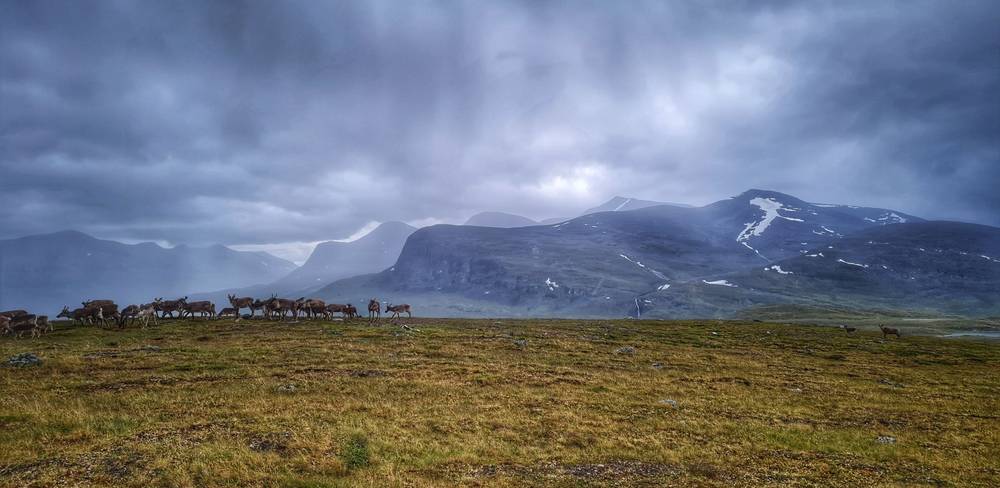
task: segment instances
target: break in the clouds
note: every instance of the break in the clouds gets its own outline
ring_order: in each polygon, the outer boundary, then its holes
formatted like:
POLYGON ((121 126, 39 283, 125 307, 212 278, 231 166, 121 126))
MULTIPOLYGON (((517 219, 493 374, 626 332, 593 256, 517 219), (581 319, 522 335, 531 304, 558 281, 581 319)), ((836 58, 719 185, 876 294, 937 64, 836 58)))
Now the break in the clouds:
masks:
POLYGON ((108 238, 253 246, 345 238, 372 221, 459 222, 479 210, 501 210, 537 218, 571 215, 615 195, 703 204, 754 187, 776 189, 808 200, 892 207, 929 218, 951 218, 1000 225, 1000 3, 992 1, 932 2, 725 2, 249 1, 10 1, 0 2, 0 237, 73 228, 108 238))

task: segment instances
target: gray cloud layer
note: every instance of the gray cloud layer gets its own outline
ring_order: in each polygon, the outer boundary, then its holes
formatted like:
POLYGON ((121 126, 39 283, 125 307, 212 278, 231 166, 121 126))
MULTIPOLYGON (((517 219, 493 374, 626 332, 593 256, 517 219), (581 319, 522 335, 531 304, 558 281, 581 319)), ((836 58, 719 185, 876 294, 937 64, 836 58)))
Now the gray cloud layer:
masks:
POLYGON ((756 186, 784 191, 809 200, 888 206, 930 218, 954 218, 1000 225, 1000 5, 996 2, 517 2, 451 1, 384 2, 22 1, 3 1, 0 25, 0 238, 73 227, 105 237, 194 243, 260 244, 346 237, 371 220, 458 221, 479 210, 503 210, 535 217, 570 215, 615 194, 703 204, 756 186))

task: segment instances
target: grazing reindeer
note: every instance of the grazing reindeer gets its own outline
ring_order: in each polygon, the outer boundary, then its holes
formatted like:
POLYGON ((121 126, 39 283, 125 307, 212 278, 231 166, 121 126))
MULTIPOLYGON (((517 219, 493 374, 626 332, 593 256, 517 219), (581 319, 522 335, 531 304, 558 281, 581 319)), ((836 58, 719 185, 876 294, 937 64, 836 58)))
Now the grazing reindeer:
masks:
POLYGON ((255 316, 255 312, 258 307, 257 304, 260 301, 256 301, 251 297, 238 297, 235 295, 231 295, 227 294, 227 297, 232 307, 236 312, 234 315, 239 319, 239 313, 242 308, 249 308, 251 312, 251 317, 255 316))
POLYGON ((6 335, 10 332, 9 327, 11 319, 6 316, 0 315, 0 334, 6 335))
POLYGON ((325 307, 325 315, 329 318, 336 313, 341 313, 344 319, 350 318, 348 307, 350 307, 350 304, 345 305, 341 304, 330 304, 325 307))
POLYGON ((392 312, 392 316, 389 318, 396 318, 400 316, 400 314, 404 312, 408 314, 408 318, 412 318, 412 315, 410 311, 410 304, 405 304, 395 305, 387 304, 385 312, 388 313, 392 312))
POLYGON ((856 331, 857 329, 854 327, 849 327, 845 325, 841 325, 840 328, 842 328, 846 333, 850 334, 856 331))
POLYGON ((351 319, 359 317, 358 309, 351 304, 347 304, 343 312, 347 318, 351 319))
POLYGON ((897 339, 901 338, 899 330, 896 328, 889 328, 884 326, 880 324, 879 327, 883 334, 883 338, 886 339, 890 335, 896 335, 897 339))
POLYGON ((199 313, 201 317, 206 317, 213 318, 216 316, 215 305, 209 301, 196 301, 189 303, 185 303, 181 310, 181 316, 182 318, 189 314, 193 318, 195 313, 199 313))
POLYGON ((369 323, 376 322, 380 319, 380 304, 376 298, 372 298, 369 302, 368 307, 369 319, 369 323))

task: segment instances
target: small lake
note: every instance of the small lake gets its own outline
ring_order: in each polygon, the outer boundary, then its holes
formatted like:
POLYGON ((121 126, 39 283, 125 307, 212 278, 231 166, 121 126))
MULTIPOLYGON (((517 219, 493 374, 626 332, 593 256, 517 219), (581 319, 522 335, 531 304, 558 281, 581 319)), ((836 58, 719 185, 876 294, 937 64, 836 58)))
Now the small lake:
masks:
POLYGON ((946 338, 960 338, 964 337, 981 338, 993 339, 1000 340, 1000 331, 965 331, 963 332, 959 332, 948 334, 940 336, 946 338))

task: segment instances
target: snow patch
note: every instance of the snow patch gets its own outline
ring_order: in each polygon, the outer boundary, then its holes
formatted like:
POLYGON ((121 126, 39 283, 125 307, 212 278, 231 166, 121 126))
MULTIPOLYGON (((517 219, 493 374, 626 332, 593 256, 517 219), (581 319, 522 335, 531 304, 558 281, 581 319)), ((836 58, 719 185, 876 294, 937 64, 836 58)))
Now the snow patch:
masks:
POLYGON ((759 255, 761 255, 746 242, 752 237, 758 237, 763 234, 775 219, 782 219, 799 222, 803 222, 803 220, 784 216, 780 214, 779 210, 793 210, 786 207, 780 202, 772 198, 764 198, 758 197, 750 200, 750 204, 759 208, 765 212, 764 217, 757 221, 748 222, 742 232, 737 236, 736 241, 755 251, 759 255))
POLYGON ((657 288, 658 291, 663 291, 669 289, 670 286, 672 286, 668 283, 662 285, 657 288))
POLYGON ((630 203, 632 199, 631 198, 627 198, 624 202, 617 206, 613 211, 618 211, 624 207, 629 203, 630 203))
POLYGON ((718 280, 712 281, 702 280, 704 284, 713 285, 731 287, 737 287, 737 285, 731 283, 726 280, 718 280))
POLYGON ((844 259, 837 259, 837 262, 853 266, 865 268, 868 268, 868 265, 864 264, 855 263, 843 260, 844 259))
POLYGON ((894 223, 905 223, 909 220, 893 212, 886 212, 876 220, 884 225, 894 223))
POLYGON ((552 281, 548 276, 545 281, 545 283, 549 289, 550 291, 554 291, 555 289, 559 287, 559 285, 554 281, 552 281))
POLYGON ((655 276, 661 279, 667 279, 665 275, 659 271, 649 268, 639 261, 634 260, 623 254, 619 254, 619 256, 634 264, 635 264, 639 267, 644 269, 650 272, 655 276))
POLYGON ((808 257, 825 257, 823 253, 821 252, 818 253, 810 254, 805 255, 808 257))
POLYGON ((774 265, 764 268, 765 271, 771 270, 775 271, 780 274, 785 275, 795 274, 794 273, 789 271, 785 271, 778 265, 774 265))

